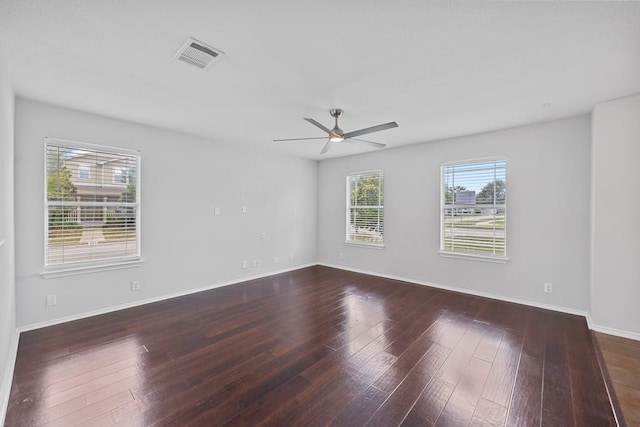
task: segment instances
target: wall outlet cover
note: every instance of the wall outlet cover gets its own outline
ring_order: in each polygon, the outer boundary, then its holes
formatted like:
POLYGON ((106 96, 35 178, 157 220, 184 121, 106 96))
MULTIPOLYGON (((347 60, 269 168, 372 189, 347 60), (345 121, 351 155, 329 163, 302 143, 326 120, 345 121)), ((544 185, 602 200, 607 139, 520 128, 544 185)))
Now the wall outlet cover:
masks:
POLYGON ((47 295, 46 298, 46 305, 48 306, 52 306, 57 304, 57 295, 53 294, 54 295, 47 295))

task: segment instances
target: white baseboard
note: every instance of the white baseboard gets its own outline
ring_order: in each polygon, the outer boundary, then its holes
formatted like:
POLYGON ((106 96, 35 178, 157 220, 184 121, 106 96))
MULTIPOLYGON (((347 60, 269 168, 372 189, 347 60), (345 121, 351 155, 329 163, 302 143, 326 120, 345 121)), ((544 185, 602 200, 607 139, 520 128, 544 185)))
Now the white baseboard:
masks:
POLYGON ((19 338, 19 334, 16 330, 9 349, 9 356, 3 371, 2 383, 0 385, 0 425, 5 425, 5 421, 8 408, 9 398, 12 384, 13 376, 17 354, 19 338))
POLYGON ((589 324, 590 329, 599 332, 606 334, 620 337, 635 340, 640 342, 640 334, 635 333, 627 331, 617 329, 594 324, 590 318, 588 318, 589 324))
MULTIPOLYGON (((305 264, 289 268, 237 279, 188 290, 147 299, 91 311, 16 328, 19 333, 103 314, 178 297, 266 277, 317 265, 381 277, 456 292, 540 308, 585 317, 589 328, 596 331, 629 339, 640 340, 640 334, 594 324, 588 311, 580 310, 514 298, 482 292, 473 291, 435 283, 421 281, 414 279, 336 265, 320 262, 305 264)), ((17 337, 16 339, 16 351, 17 349, 17 337)))
POLYGON ((386 278, 445 290, 471 295, 524 305, 580 316, 587 318, 589 313, 583 310, 579 310, 565 307, 552 305, 536 302, 487 293, 458 288, 439 284, 421 281, 414 279, 357 269, 324 263, 317 263, 321 265, 328 267, 386 278))
POLYGON ((100 309, 37 323, 18 327, 18 332, 24 332, 73 321, 134 307, 201 292, 221 287, 228 286, 243 282, 262 278, 292 271, 316 265, 316 263, 309 263, 285 269, 273 271, 266 273, 213 284, 201 287, 141 300, 100 309))

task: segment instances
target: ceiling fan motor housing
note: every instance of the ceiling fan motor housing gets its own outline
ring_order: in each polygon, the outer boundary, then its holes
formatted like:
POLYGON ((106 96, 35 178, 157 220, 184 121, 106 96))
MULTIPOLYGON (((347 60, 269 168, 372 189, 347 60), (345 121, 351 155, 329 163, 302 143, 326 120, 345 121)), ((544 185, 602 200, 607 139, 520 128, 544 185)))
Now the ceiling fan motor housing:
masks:
POLYGON ((340 142, 344 141, 344 131, 339 128, 338 123, 338 118, 342 116, 344 110, 340 109, 330 109, 330 115, 335 118, 335 125, 331 131, 329 139, 332 142, 340 142))
POLYGON ((330 115, 335 118, 337 119, 337 118, 341 117, 344 111, 341 109, 331 109, 330 111, 330 115))

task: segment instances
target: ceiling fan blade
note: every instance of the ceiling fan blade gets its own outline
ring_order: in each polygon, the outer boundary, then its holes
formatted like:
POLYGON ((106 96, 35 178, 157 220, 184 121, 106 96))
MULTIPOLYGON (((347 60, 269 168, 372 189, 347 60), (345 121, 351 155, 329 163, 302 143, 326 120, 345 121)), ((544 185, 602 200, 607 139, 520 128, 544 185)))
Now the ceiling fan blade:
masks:
POLYGON ((331 134, 331 130, 326 127, 320 123, 315 120, 311 118, 305 118, 303 119, 310 123, 326 132, 327 134, 331 134))
POLYGON ((324 154, 328 151, 330 147, 331 141, 327 141, 327 142, 321 151, 320 154, 324 154))
POLYGON ((379 125, 350 132, 344 133, 344 139, 352 138, 355 137, 367 134, 384 130, 397 127, 399 125, 395 122, 390 122, 388 123, 379 125))
POLYGON ((378 148, 382 148, 386 147, 386 144, 370 141, 352 138, 347 141, 347 142, 351 142, 351 141, 355 142, 359 142, 368 144, 373 147, 378 148))
POLYGON ((273 142, 293 141, 302 140, 313 140, 326 139, 326 137, 312 137, 308 138, 297 138, 279 139, 274 139, 273 142))

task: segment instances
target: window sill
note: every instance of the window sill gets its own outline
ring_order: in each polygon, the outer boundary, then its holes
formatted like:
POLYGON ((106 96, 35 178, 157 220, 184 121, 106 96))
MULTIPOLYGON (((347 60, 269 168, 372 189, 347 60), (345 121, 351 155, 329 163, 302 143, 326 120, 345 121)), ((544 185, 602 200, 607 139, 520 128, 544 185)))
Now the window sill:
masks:
POLYGON ((344 243, 348 245, 363 247, 365 247, 375 249, 383 249, 385 248, 384 244, 380 245, 381 244, 376 244, 360 242, 350 241, 345 241, 344 243))
POLYGON ((467 260, 484 262, 505 264, 509 261, 509 257, 494 256, 490 256, 470 254, 466 254, 439 250, 438 254, 443 257, 450 258, 463 259, 467 260))
POLYGON ((54 268, 47 269, 39 274, 45 278, 53 278, 77 275, 106 271, 116 270, 137 267, 143 264, 144 260, 140 259, 121 262, 115 262, 111 264, 103 264, 86 266, 82 266, 54 268))

